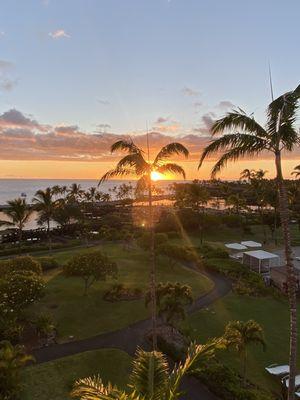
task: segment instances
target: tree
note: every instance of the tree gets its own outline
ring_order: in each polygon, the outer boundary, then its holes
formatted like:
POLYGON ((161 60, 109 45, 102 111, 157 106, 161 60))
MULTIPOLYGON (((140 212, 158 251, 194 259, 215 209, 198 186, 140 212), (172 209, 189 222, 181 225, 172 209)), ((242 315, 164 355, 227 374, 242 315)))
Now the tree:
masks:
POLYGON ((22 368, 29 362, 35 359, 31 356, 26 354, 24 347, 19 345, 14 346, 8 341, 2 341, 0 344, 0 377, 1 399, 8 400, 14 400, 18 397, 20 390, 20 373, 22 368))
POLYGON ((58 202, 53 200, 53 194, 51 188, 48 187, 46 190, 38 190, 35 195, 32 201, 35 205, 35 209, 37 210, 39 216, 38 219, 38 223, 41 225, 46 224, 47 228, 47 234, 49 246, 49 250, 51 250, 52 246, 50 223, 53 219, 58 202))
POLYGON ((205 345, 191 344, 187 352, 186 359, 181 363, 177 365, 170 371, 167 359, 162 353, 156 351, 148 352, 141 349, 137 349, 133 364, 133 369, 129 379, 128 390, 124 391, 109 383, 106 387, 103 383, 100 376, 96 376, 78 380, 75 384, 71 396, 78 399, 85 400, 164 400, 175 400, 179 398, 181 394, 180 386, 183 378, 188 374, 193 372, 196 368, 198 363, 212 357, 217 347, 221 345, 220 340, 214 340, 205 345))
POLYGON ((300 84, 295 90, 284 94, 271 102, 268 107, 267 116, 267 123, 265 128, 258 123, 252 116, 248 116, 245 112, 240 109, 227 113, 227 115, 214 123, 211 129, 213 135, 225 133, 229 130, 234 132, 228 133, 214 139, 204 150, 201 155, 199 167, 203 164, 204 160, 210 155, 221 151, 222 154, 212 169, 212 177, 215 177, 218 172, 230 161, 235 161, 245 156, 254 157, 266 150, 274 155, 276 170, 276 177, 278 185, 280 216, 285 248, 285 254, 288 276, 288 285, 290 312, 290 351, 289 355, 290 375, 290 382, 288 392, 288 400, 294 399, 295 385, 297 350, 297 317, 296 286, 297 280, 295 274, 289 222, 289 214, 287 194, 286 188, 283 176, 281 159, 283 151, 290 152, 299 144, 299 134, 295 127, 296 113, 300 96, 300 84))
MULTIPOLYGON (((173 326, 177 321, 185 319, 185 307, 193 302, 193 299, 191 287, 187 285, 183 285, 177 282, 176 284, 168 283, 165 284, 161 283, 157 284, 156 292, 158 311, 158 315, 164 319, 166 323, 173 326)), ((150 292, 146 293, 145 303, 147 307, 151 300, 150 292)))
POLYGON ((293 172, 290 174, 296 177, 294 178, 298 179, 300 176, 300 165, 296 165, 298 166, 295 166, 293 172))
POLYGON ((80 201, 84 194, 84 192, 82 189, 80 184, 73 183, 70 187, 68 191, 68 197, 69 201, 77 202, 78 203, 80 201))
POLYGON ((0 221, 0 226, 9 226, 16 227, 18 231, 19 250, 21 253, 21 245, 23 233, 24 228, 29 219, 31 214, 32 214, 32 210, 27 203, 25 199, 18 198, 7 202, 9 208, 4 208, 2 211, 4 215, 9 219, 0 221))
POLYGON ((224 200, 227 206, 232 206, 233 211, 238 215, 240 215, 241 210, 246 208, 246 201, 244 197, 239 194, 233 194, 224 200))
POLYGON ((247 352, 247 347, 252 344, 257 344, 261 345, 264 350, 266 345, 263 336, 263 329, 255 320, 250 320, 246 322, 238 321, 232 321, 228 323, 225 329, 225 333, 224 337, 228 347, 233 347, 240 356, 242 360, 243 375, 244 385, 246 381, 247 352))
POLYGON ((90 253, 82 254, 75 255, 64 267, 64 272, 65 276, 70 277, 76 277, 81 278, 84 282, 84 295, 87 295, 88 290, 96 281, 101 280, 105 280, 109 277, 116 277, 117 273, 117 266, 115 262, 113 262, 105 255, 100 251, 95 251, 90 253))
POLYGON ((151 305, 152 323, 153 350, 157 348, 156 328, 156 298, 155 294, 156 282, 156 268, 155 259, 154 236, 153 210, 152 201, 153 192, 152 181, 153 173, 159 173, 163 175, 168 174, 176 174, 185 177, 185 173, 182 167, 175 163, 166 162, 171 156, 181 154, 188 158, 188 150, 182 144, 175 142, 162 147, 152 162, 150 161, 149 148, 148 143, 148 157, 146 158, 143 150, 139 147, 130 139, 115 142, 111 147, 111 152, 124 151, 128 153, 118 162, 116 167, 104 174, 100 180, 99 184, 106 180, 116 176, 124 176, 133 175, 139 178, 137 186, 146 188, 148 191, 149 217, 149 230, 151 235, 150 258, 151 263, 150 272, 151 305))

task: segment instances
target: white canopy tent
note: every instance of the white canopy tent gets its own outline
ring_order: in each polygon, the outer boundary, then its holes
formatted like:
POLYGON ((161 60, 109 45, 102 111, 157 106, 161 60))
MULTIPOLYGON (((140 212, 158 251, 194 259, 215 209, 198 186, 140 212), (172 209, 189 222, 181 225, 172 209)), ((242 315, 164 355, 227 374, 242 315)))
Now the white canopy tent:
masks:
POLYGON ((244 250, 248 248, 244 245, 239 243, 228 243, 224 245, 226 246, 226 247, 233 250, 244 250))
POLYGON ((258 248, 262 247, 262 244, 258 242, 252 241, 242 241, 241 244, 250 248, 258 248))
POLYGON ((279 266, 279 262, 280 258, 277 254, 267 252, 263 250, 253 250, 255 251, 251 251, 245 252, 243 254, 243 264, 248 266, 255 271, 259 273, 268 273, 270 272, 270 268, 279 266))

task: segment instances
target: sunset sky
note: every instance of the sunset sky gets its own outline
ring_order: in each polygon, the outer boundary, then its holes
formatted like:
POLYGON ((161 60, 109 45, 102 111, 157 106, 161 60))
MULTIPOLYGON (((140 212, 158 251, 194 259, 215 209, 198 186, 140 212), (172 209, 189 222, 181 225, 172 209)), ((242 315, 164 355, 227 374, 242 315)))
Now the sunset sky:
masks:
MULTIPOLYGON (((208 178, 213 159, 198 172, 196 167, 201 150, 209 139, 209 129, 213 120, 221 116, 235 106, 239 106, 264 124, 264 111, 270 99, 268 63, 271 62, 275 95, 295 88, 300 82, 299 68, 300 0, 255 0, 249 1, 219 0, 2 0, 0 18, 0 178, 98 178, 118 159, 108 153, 111 143, 123 135, 132 135, 141 146, 146 144, 145 129, 149 126, 152 152, 172 140, 179 140, 191 150, 191 156, 188 162, 181 161, 186 169, 188 178, 208 178)), ((246 160, 228 168, 222 173, 221 178, 235 179, 243 168, 265 168, 272 174, 274 170, 272 159, 263 157, 259 160, 246 160)), ((300 153, 298 150, 285 161, 285 173, 287 177, 295 165, 300 164, 300 153)))

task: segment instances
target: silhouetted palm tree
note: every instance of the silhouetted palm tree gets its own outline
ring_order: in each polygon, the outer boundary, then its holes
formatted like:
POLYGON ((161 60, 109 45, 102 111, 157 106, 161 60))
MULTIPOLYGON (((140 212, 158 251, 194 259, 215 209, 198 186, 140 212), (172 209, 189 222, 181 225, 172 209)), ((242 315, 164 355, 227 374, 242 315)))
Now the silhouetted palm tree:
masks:
POLYGON ((293 172, 292 171, 291 175, 294 175, 296 179, 297 177, 297 180, 300 176, 300 165, 296 165, 298 166, 295 166, 293 172))
POLYGON ((23 233, 24 228, 30 217, 32 210, 27 203, 25 199, 18 198, 7 202, 8 206, 9 207, 2 210, 3 214, 9 219, 0 221, 0 226, 4 226, 17 227, 18 231, 19 251, 21 251, 21 245, 23 233))
POLYGON ((213 135, 221 134, 227 131, 234 131, 234 133, 229 133, 215 139, 203 150, 201 157, 199 167, 209 155, 222 151, 223 153, 212 169, 212 174, 213 178, 229 161, 235 161, 245 156, 253 157, 265 151, 269 151, 274 155, 277 177, 279 196, 279 200, 281 223, 285 247, 285 253, 288 275, 289 298, 290 308, 290 353, 289 357, 290 371, 290 381, 288 393, 288 400, 294 399, 297 350, 297 323, 296 280, 291 243, 291 238, 289 224, 289 214, 287 194, 283 176, 281 159, 283 151, 290 152, 300 143, 299 133, 295 127, 296 114, 300 95, 300 84, 295 90, 284 94, 276 99, 268 106, 266 127, 261 126, 252 116, 248 116, 245 112, 240 109, 231 111, 223 118, 215 122, 211 130, 213 135))
POLYGON ((155 255, 154 244, 154 229, 152 203, 152 186, 151 173, 157 172, 163 175, 169 173, 182 175, 185 179, 185 173, 182 167, 174 163, 166 162, 167 159, 174 155, 182 154, 188 158, 188 150, 182 144, 175 142, 162 147, 153 161, 150 161, 149 154, 149 149, 147 160, 143 150, 136 145, 131 139, 116 141, 111 147, 111 152, 124 151, 128 153, 117 164, 116 168, 111 170, 104 174, 99 183, 116 176, 122 176, 134 175, 139 178, 138 185, 147 189, 148 191, 149 215, 149 227, 151 234, 151 240, 150 253, 151 261, 150 280, 152 321, 153 349, 155 350, 157 346, 156 321, 156 298, 155 294, 156 280, 155 255))
POLYGON ((42 225, 42 224, 46 224, 47 228, 47 234, 49 246, 49 250, 51 250, 52 246, 50 226, 50 223, 54 216, 55 212, 58 202, 53 200, 53 196, 51 188, 47 188, 46 190, 38 190, 35 195, 33 199, 34 207, 37 211, 39 216, 38 219, 38 223, 42 225))

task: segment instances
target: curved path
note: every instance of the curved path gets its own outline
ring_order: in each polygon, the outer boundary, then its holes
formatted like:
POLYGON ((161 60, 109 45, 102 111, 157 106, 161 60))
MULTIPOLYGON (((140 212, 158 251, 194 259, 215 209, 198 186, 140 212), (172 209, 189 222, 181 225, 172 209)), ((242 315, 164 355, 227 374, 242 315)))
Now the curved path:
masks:
MULTIPOLYGON (((81 340, 54 345, 34 350, 33 353, 37 363, 42 363, 64 357, 91 350, 97 350, 103 348, 113 348, 122 350, 133 356, 138 346, 148 347, 145 343, 145 335, 151 328, 151 319, 139 321, 119 330, 102 334, 96 336, 81 340)), ((198 298, 194 302, 187 310, 189 314, 208 306, 220 298, 226 295, 231 289, 231 284, 229 280, 218 274, 214 273, 200 272, 213 281, 214 285, 211 290, 198 298)), ((181 399, 187 399, 216 400, 216 397, 211 393, 196 379, 192 377, 186 377, 182 388, 188 392, 188 396, 181 399)))

